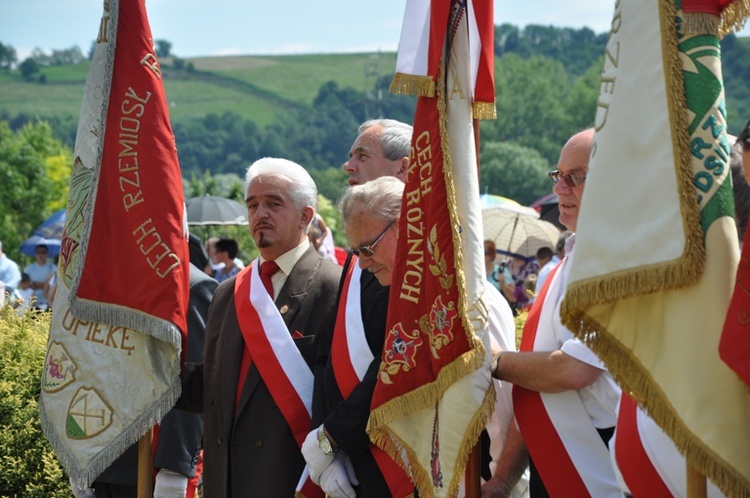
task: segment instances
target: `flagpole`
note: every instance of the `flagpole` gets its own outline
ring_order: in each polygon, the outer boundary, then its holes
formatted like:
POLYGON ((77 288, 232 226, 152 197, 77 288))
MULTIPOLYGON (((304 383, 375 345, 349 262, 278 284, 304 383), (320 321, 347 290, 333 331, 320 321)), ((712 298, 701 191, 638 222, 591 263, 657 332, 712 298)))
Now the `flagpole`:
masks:
POLYGON ((138 473, 137 494, 138 498, 152 498, 152 471, 153 467, 152 450, 153 427, 148 432, 141 437, 139 441, 138 454, 138 473))
MULTIPOLYGON (((480 498, 481 494, 481 437, 474 446, 469 456, 465 473, 466 491, 465 497, 469 498, 480 498)), ((480 140, 479 136, 480 128, 478 119, 473 119, 472 123, 474 131, 477 166, 477 177, 480 178, 480 162, 479 148, 480 140)))
POLYGON ((706 476, 699 471, 696 467, 686 461, 687 469, 687 498, 707 498, 707 485, 706 476))

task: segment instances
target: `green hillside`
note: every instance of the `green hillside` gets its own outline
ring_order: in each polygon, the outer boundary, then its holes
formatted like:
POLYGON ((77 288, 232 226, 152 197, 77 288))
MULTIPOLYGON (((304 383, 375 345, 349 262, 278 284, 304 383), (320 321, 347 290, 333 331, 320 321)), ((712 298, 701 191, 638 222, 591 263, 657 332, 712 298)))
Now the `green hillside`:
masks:
MULTIPOLYGON (((311 105, 321 86, 328 81, 335 81, 342 87, 350 87, 360 92, 364 91, 366 82, 371 89, 376 77, 392 75, 395 64, 395 53, 385 54, 358 54, 271 56, 234 56, 185 59, 186 67, 192 63, 194 70, 174 70, 171 57, 162 61, 166 94, 169 101, 172 120, 176 122, 187 118, 232 112, 263 127, 271 123, 277 115, 292 107, 311 105), (366 81, 365 74, 367 68, 370 79, 366 81)), ((16 72, 0 72, 0 110, 11 116, 22 114, 45 117, 67 115, 77 116, 80 110, 89 63, 75 65, 42 67, 40 72, 46 82, 27 82, 16 72)))

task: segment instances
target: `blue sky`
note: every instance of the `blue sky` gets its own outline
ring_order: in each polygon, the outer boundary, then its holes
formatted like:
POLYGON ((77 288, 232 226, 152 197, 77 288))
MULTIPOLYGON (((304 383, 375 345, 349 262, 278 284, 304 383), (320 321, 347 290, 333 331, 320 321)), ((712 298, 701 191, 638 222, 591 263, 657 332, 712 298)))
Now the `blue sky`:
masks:
MULTIPOLYGON (((302 53, 330 53, 396 50, 406 0, 330 0, 324 3, 305 0, 147 0, 147 8, 154 38, 172 41, 172 52, 182 57, 240 54, 260 55, 302 53)), ((52 49, 63 49, 78 45, 86 54, 96 34, 103 4, 101 0, 0 0, 0 42, 13 45, 22 61, 36 46, 48 52, 52 49)), ((506 22, 519 26, 537 24, 579 28, 587 25, 597 33, 608 31, 614 0, 495 0, 495 25, 506 22)), ((746 28, 741 34, 748 35, 750 30, 746 28)))
MULTIPOLYGON (((153 37, 173 42, 172 52, 182 57, 209 55, 248 54, 257 55, 303 53, 329 53, 396 50, 406 0, 330 0, 326 2, 315 2, 308 0, 210 0, 146 0, 153 37)), ((69 48, 76 44, 86 53, 96 35, 102 10, 102 0, 0 0, 0 42, 12 45, 23 60, 35 46, 45 50, 69 48)), ((603 0, 495 0, 495 24, 508 22, 522 27, 530 23, 571 27, 588 26, 596 32, 606 32, 611 16, 613 1, 603 0)))

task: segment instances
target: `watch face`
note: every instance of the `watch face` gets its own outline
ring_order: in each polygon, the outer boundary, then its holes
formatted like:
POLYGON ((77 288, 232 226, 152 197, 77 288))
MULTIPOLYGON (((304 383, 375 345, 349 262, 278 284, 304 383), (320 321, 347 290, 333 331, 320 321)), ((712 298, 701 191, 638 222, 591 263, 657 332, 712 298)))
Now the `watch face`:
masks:
POLYGON ((323 453, 327 455, 331 453, 332 452, 332 448, 330 443, 327 438, 324 438, 319 441, 319 447, 323 453))

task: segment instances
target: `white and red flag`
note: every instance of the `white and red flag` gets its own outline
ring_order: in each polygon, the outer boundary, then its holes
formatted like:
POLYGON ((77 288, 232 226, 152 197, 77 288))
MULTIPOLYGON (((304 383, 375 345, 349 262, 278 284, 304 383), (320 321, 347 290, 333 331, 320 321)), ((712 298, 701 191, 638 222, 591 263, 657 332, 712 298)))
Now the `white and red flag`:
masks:
POLYGON ((158 62, 143 0, 106 0, 79 120, 69 198, 58 270, 59 278, 46 357, 41 380, 40 413, 43 430, 67 472, 78 484, 90 484, 111 462, 152 427, 173 406, 180 393, 180 360, 185 333, 189 278, 189 262, 181 175, 158 62))
POLYGON ((576 245, 561 313, 563 322, 595 351, 626 393, 630 394, 669 436, 690 465, 711 479, 728 496, 750 496, 750 398, 747 387, 719 357, 719 344, 732 290, 739 253, 734 219, 729 159, 731 146, 726 135, 726 109, 721 68, 720 30, 747 14, 747 3, 721 0, 621 0, 616 3, 605 55, 595 122, 596 132, 577 226, 576 245))
POLYGON ((490 361, 484 283, 483 241, 474 122, 474 117, 494 115, 494 87, 492 81, 492 1, 409 0, 407 6, 393 90, 419 94, 399 229, 398 247, 392 281, 385 344, 368 427, 370 438, 404 468, 422 497, 456 496, 468 457, 491 414, 494 402, 489 365, 490 361))

